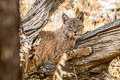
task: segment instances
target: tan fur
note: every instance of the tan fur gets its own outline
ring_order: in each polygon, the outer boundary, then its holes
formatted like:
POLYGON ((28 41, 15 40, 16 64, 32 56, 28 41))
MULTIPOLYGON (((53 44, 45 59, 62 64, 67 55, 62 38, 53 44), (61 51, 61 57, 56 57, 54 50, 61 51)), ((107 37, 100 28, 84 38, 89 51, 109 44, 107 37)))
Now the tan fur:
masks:
POLYGON ((32 66, 38 65, 39 64, 49 59, 54 61, 57 62, 62 54, 67 51, 71 49, 72 49, 75 44, 75 39, 76 38, 72 37, 76 35, 73 30, 72 31, 68 29, 72 29, 71 28, 72 27, 74 30, 77 30, 77 32, 80 32, 83 27, 82 21, 80 20, 80 16, 78 20, 78 18, 69 18, 65 15, 63 15, 63 26, 58 30, 53 32, 51 31, 41 31, 38 37, 39 38, 41 38, 40 45, 38 46, 33 47, 34 52, 33 50, 32 55, 33 53, 35 54, 33 58, 29 61, 29 67, 32 66), (71 25, 71 27, 69 26, 71 25))
POLYGON ((41 62, 49 59, 54 60, 52 59, 56 60, 55 55, 58 55, 59 53, 59 55, 64 52, 70 49, 72 49, 74 43, 73 42, 73 41, 67 38, 65 38, 65 36, 61 33, 60 32, 62 31, 58 32, 51 32, 47 31, 47 32, 42 31, 39 35, 40 35, 39 38, 41 38, 40 45, 35 47, 34 46, 35 52, 38 56, 39 54, 40 59, 39 57, 38 63, 42 63, 41 62))

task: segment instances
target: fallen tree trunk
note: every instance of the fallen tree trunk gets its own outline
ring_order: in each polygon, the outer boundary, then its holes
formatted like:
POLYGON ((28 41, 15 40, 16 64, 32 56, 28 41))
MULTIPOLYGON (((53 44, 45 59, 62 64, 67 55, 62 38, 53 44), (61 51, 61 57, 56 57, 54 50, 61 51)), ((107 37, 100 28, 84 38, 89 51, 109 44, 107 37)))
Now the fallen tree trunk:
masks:
MULTIPOLYGON (((92 54, 89 56, 80 58, 76 58, 69 61, 68 61, 67 69, 70 69, 71 72, 75 71, 78 80, 87 79, 92 79, 92 77, 99 80, 107 78, 111 78, 109 74, 108 73, 107 68, 110 61, 115 58, 115 57, 120 55, 120 20, 115 20, 117 21, 112 22, 101 27, 91 32, 88 32, 84 34, 77 40, 75 48, 80 45, 90 46, 92 49, 92 54)), ((55 64, 54 64, 51 62, 48 61, 38 66, 37 71, 37 72, 31 74, 34 75, 38 75, 40 79, 41 77, 42 79, 47 77, 51 78, 55 68, 55 64), (48 66, 49 64, 49 68, 48 66), (44 70, 45 68, 45 72, 44 70)), ((74 80, 76 77, 72 78, 69 80, 74 80)), ((80 51, 83 52, 85 51, 80 51)), ((31 75, 30 73, 29 76, 31 75)))
POLYGON ((92 56, 91 54, 90 56, 85 58, 86 59, 81 59, 85 61, 83 63, 80 59, 79 63, 76 63, 76 65, 79 65, 86 64, 87 67, 87 65, 90 66, 88 67, 93 66, 94 62, 96 66, 97 64, 97 60, 98 62, 98 64, 104 62, 108 61, 114 58, 119 55, 120 55, 119 50, 120 52, 119 48, 120 50, 119 44, 120 46, 119 42, 120 36, 120 20, 115 20, 117 21, 114 21, 97 29, 91 32, 89 32, 81 36, 83 37, 79 38, 78 37, 77 44, 76 46, 80 45, 84 45, 91 46, 93 50, 92 56))

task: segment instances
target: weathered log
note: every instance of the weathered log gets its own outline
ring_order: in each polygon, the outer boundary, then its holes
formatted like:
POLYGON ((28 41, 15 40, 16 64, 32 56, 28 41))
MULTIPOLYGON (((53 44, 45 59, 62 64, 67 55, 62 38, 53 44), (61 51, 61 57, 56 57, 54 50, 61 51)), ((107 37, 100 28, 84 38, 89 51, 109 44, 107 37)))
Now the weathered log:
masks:
POLYGON ((30 41, 31 41, 38 35, 41 30, 46 24, 49 19, 50 15, 52 15, 52 14, 64 0, 36 0, 32 7, 26 15, 26 16, 21 19, 21 26, 23 29, 23 30, 27 36, 27 37, 29 40, 30 41))
POLYGON ((94 66, 98 64, 104 63, 105 62, 111 60, 117 56, 120 55, 119 50, 120 52, 119 48, 120 50, 119 44, 120 46, 119 42, 120 36, 119 37, 120 33, 120 20, 115 20, 117 21, 114 21, 99 28, 91 32, 89 32, 81 36, 83 37, 79 38, 78 39, 77 44, 76 46, 80 45, 84 45, 91 46, 93 50, 92 56, 91 54, 89 57, 82 58, 83 61, 81 61, 81 60, 75 63, 76 65, 80 65, 84 64, 84 65, 89 67, 94 66))
MULTIPOLYGON (((92 79, 92 76, 94 76, 96 80, 98 78, 99 80, 104 79, 106 78, 104 77, 111 78, 107 71, 107 67, 110 61, 115 58, 115 57, 120 55, 120 20, 116 20, 97 29, 93 31, 89 32, 88 32, 84 34, 79 38, 78 39, 75 48, 82 45, 88 46, 92 48, 92 54, 86 57, 76 58, 69 61, 68 60, 66 71, 69 70, 67 71, 75 72, 77 77, 78 80, 87 79, 92 79)), ((53 73, 55 66, 56 65, 48 61, 44 63, 39 66, 38 67, 36 72, 31 75, 36 75, 36 74, 40 77, 38 78, 43 78, 41 79, 48 77, 51 79, 51 77, 53 73), (50 65, 48 69, 48 67, 45 67, 50 65), (47 65, 46 64, 47 62, 47 65)), ((76 77, 74 77, 69 80, 74 80, 76 77)), ((85 51, 80 51, 83 52, 85 51)))

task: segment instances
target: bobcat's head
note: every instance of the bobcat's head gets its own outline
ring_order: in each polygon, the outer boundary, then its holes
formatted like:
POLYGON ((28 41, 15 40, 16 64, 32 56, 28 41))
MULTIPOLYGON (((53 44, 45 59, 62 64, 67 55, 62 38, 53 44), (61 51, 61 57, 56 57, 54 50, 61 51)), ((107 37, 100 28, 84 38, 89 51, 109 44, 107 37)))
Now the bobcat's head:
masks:
POLYGON ((83 21, 84 13, 83 12, 79 12, 81 13, 76 17, 78 18, 70 18, 65 14, 63 13, 62 17, 63 21, 63 32, 66 37, 73 38, 71 37, 79 35, 83 28, 84 28, 83 21))

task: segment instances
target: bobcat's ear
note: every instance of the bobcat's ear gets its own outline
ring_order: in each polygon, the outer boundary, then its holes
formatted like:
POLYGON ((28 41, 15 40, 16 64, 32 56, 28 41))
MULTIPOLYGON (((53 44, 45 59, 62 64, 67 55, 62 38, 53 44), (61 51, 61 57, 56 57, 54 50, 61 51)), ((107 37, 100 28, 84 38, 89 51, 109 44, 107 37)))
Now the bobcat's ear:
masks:
POLYGON ((63 23, 67 22, 65 21, 69 19, 69 18, 64 12, 62 16, 63 22, 63 23))
POLYGON ((84 13, 82 12, 80 12, 77 17, 78 18, 83 21, 84 19, 84 13))

